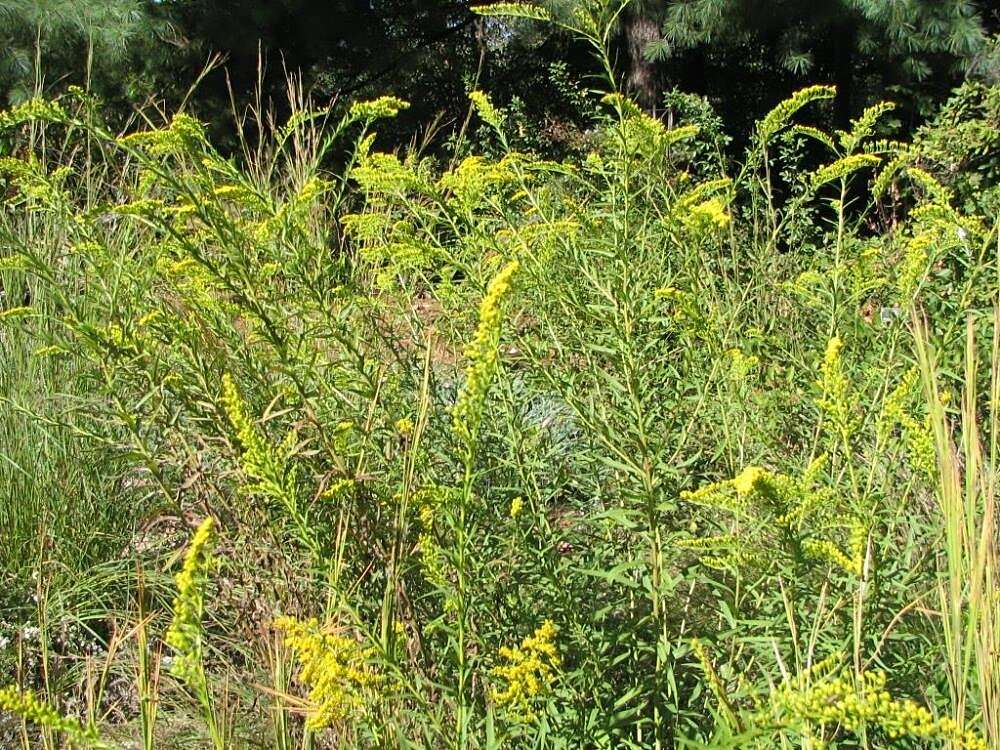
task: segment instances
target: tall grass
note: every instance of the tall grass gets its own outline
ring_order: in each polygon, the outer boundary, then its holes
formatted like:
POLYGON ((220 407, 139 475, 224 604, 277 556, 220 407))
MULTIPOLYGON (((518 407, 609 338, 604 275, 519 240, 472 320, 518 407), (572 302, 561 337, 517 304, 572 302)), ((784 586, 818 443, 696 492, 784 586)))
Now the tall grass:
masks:
POLYGON ((978 388, 981 366, 976 344, 977 324, 971 317, 967 325, 962 399, 955 428, 942 402, 939 370, 924 322, 916 320, 916 342, 938 460, 938 496, 943 536, 940 551, 942 573, 939 589, 941 643, 945 654, 951 701, 960 720, 968 713, 977 717, 977 729, 992 747, 1000 740, 997 708, 1000 697, 1000 673, 996 658, 1000 628, 1000 599, 997 595, 997 559, 1000 548, 996 492, 997 468, 997 406, 1000 393, 1000 320, 995 314, 985 390, 978 388))
MULTIPOLYGON (((0 520, 5 531, 0 566, 4 605, 14 607, 32 593, 31 574, 43 567, 66 582, 84 574, 90 566, 119 554, 122 540, 133 532, 141 512, 127 515, 107 499, 122 493, 120 469, 105 446, 91 439, 92 426, 77 419, 77 409, 88 388, 79 358, 67 351, 51 358, 37 355, 47 344, 47 333, 59 311, 43 286, 16 269, 1 274, 0 287, 4 308, 31 307, 24 312, 37 324, 27 328, 7 325, 0 333, 0 355, 5 363, 0 373, 0 427, 3 449, 0 464, 0 520)), ((61 221, 15 210, 0 214, 3 259, 8 260, 22 247, 30 247, 37 256, 55 260, 64 239, 61 221)), ((60 161, 60 145, 47 142, 39 128, 28 128, 23 135, 28 143, 36 146, 39 159, 60 161)), ((100 180, 104 175, 95 164, 86 169, 90 180, 100 180)))

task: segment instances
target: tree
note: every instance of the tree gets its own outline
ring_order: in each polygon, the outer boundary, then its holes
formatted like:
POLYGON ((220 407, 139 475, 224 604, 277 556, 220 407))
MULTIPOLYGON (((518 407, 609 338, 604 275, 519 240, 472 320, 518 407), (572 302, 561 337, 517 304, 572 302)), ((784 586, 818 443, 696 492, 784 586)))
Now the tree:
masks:
POLYGON ((88 86, 111 79, 122 80, 123 63, 133 47, 154 38, 165 29, 146 0, 1 0, 0 5, 0 94, 10 103, 25 99, 47 84, 65 80, 88 86))
POLYGON ((189 103, 195 115, 212 123, 216 142, 232 147, 232 95, 238 111, 254 100, 259 86, 264 106, 273 111, 279 121, 287 115, 287 76, 294 73, 317 105, 346 106, 349 101, 391 94, 411 102, 411 107, 399 117, 382 124, 379 131, 383 144, 411 141, 417 128, 435 122, 438 147, 461 126, 469 110, 468 91, 477 87, 490 91, 498 107, 513 103, 519 117, 533 123, 525 129, 537 134, 551 111, 565 109, 566 97, 560 94, 561 79, 549 73, 553 63, 566 61, 571 70, 578 55, 566 53, 572 42, 537 29, 519 28, 516 33, 501 24, 490 24, 470 8, 490 0, 196 0, 161 0, 160 5, 185 41, 183 52, 165 61, 157 76, 147 82, 149 94, 159 94, 169 101, 182 97, 208 57, 221 54, 225 64, 202 80, 189 103))
POLYGON ((811 0, 664 0, 663 38, 646 50, 652 58, 662 60, 687 50, 700 47, 720 48, 741 46, 760 49, 766 64, 782 69, 801 81, 829 80, 838 86, 836 117, 842 125, 863 102, 866 88, 881 93, 891 87, 918 100, 931 92, 938 98, 960 79, 960 75, 987 43, 986 21, 978 4, 969 0, 833 0, 818 3, 811 0))
POLYGON ((654 0, 632 1, 624 11, 621 22, 622 36, 626 53, 626 64, 625 87, 636 99, 641 106, 648 111, 654 110, 660 93, 659 78, 657 67, 647 54, 647 50, 660 40, 661 9, 654 0))

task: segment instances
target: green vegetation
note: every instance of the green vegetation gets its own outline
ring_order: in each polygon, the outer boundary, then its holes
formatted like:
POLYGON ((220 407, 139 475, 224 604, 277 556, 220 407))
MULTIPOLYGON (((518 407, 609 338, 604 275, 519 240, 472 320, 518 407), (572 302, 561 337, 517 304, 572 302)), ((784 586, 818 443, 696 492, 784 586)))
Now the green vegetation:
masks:
POLYGON ((872 103, 841 129, 818 127, 838 99, 833 85, 802 87, 743 134, 740 159, 725 153, 727 135, 706 102, 674 92, 676 118, 667 126, 622 92, 614 52, 627 6, 594 2, 558 8, 499 3, 478 9, 484 23, 550 26, 590 51, 604 75, 600 99, 568 92, 590 119, 567 154, 557 157, 521 130, 524 113, 473 87, 449 146, 385 149, 377 133, 412 109, 395 95, 316 106, 293 85, 288 118, 242 121, 223 149, 187 110, 121 129, 88 91, 28 100, 0 114, 0 188, 0 525, 0 740, 8 747, 177 748, 792 748, 984 750, 1000 746, 1000 623, 998 506, 1000 359, 996 86, 970 80, 910 139, 885 138, 891 103, 872 103))

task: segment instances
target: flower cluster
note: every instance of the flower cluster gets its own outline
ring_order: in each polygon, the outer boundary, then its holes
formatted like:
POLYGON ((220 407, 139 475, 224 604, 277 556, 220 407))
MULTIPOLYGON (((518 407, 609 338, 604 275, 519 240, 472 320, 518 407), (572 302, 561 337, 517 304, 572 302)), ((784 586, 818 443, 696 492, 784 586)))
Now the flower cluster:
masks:
POLYGON ((35 97, 0 113, 0 130, 11 128, 33 121, 61 122, 67 120, 67 113, 59 103, 39 97, 35 97))
POLYGON ((786 479, 758 466, 748 466, 734 478, 711 483, 692 491, 683 491, 680 496, 683 500, 701 505, 735 511, 741 511, 747 508, 750 500, 754 494, 764 495, 785 494, 786 479))
POLYGON ((357 716, 367 705, 374 689, 383 683, 383 677, 369 664, 374 650, 364 647, 356 640, 321 626, 315 617, 304 622, 291 617, 280 617, 274 623, 275 628, 283 632, 286 644, 292 649, 301 667, 297 678, 309 688, 309 700, 312 705, 305 725, 309 730, 316 731, 357 716))
POLYGON ((352 104, 349 111, 349 119, 366 122, 378 119, 394 118, 400 112, 409 108, 410 103, 393 96, 383 96, 376 99, 352 104))
POLYGON ((166 128, 137 132, 124 136, 119 141, 124 145, 140 146, 154 156, 162 156, 175 155, 189 151, 195 150, 206 143, 205 127, 201 122, 183 113, 177 113, 173 118, 170 125, 166 128))
POLYGON ((508 154, 498 162, 493 162, 478 156, 470 156, 464 159, 451 170, 443 174, 437 183, 438 189, 452 196, 461 207, 470 209, 480 204, 485 197, 506 186, 516 185, 517 173, 513 168, 520 157, 515 154, 508 154))
POLYGON ((928 416, 921 420, 916 419, 907 408, 906 403, 916 385, 918 374, 917 368, 911 368, 903 377, 895 389, 886 397, 879 426, 881 440, 887 440, 890 431, 898 425, 902 430, 909 461, 912 467, 926 476, 933 477, 936 471, 937 460, 933 434, 928 416))
POLYGON ((858 427, 855 405, 849 382, 841 361, 842 340, 838 337, 834 337, 829 340, 820 369, 820 376, 817 384, 821 392, 817 404, 827 419, 835 434, 847 444, 858 427))
POLYGON ((524 505, 523 497, 517 495, 511 502, 509 510, 509 515, 511 519, 516 519, 522 513, 524 505))
POLYGON ((680 330, 698 337, 706 332, 708 328, 708 323, 705 315, 700 308, 698 298, 693 294, 673 286, 664 286, 655 290, 654 295, 656 299, 664 302, 670 317, 680 330))
POLYGON ((499 133, 503 131, 503 119, 500 113, 495 107, 487 95, 480 91, 476 90, 469 93, 469 98, 480 118, 499 133))
POLYGON ((370 194, 381 195, 395 195, 426 187, 410 161, 402 162, 393 154, 377 152, 370 154, 360 154, 360 164, 352 170, 351 176, 363 190, 370 194))
POLYGON ((911 303, 927 270, 930 259, 930 252, 934 242, 934 237, 928 233, 923 233, 910 238, 906 244, 896 284, 899 303, 906 304, 911 303))
MULTIPOLYGON (((436 522, 442 511, 454 498, 455 492, 453 488, 438 486, 428 486, 415 492, 413 499, 418 510, 421 529, 418 539, 418 549, 424 576, 432 584, 442 591, 449 592, 451 588, 446 571, 446 558, 445 553, 438 541, 435 529, 436 522)), ((456 605, 450 593, 446 593, 445 609, 451 609, 456 605)))
POLYGON ((101 740, 95 727, 85 725, 75 718, 64 716, 52 705, 38 698, 33 692, 19 689, 13 686, 0 689, 0 709, 20 717, 27 721, 55 732, 65 735, 72 745, 100 750, 110 747, 101 740))
POLYGON ((957 722, 949 717, 937 718, 927 709, 911 700, 894 699, 886 688, 886 674, 879 671, 865 672, 857 687, 851 675, 841 674, 817 681, 808 688, 789 680, 772 693, 769 708, 779 726, 800 730, 807 729, 809 724, 818 724, 822 726, 839 726, 845 731, 856 732, 866 727, 878 726, 893 740, 905 737, 917 739, 947 741, 954 747, 966 750, 987 750, 987 744, 972 731, 963 729, 957 722))
POLYGON ((499 342, 502 324, 502 302, 512 286, 512 279, 519 266, 518 261, 510 261, 490 283, 479 309, 479 323, 473 340, 467 348, 465 354, 469 361, 465 371, 465 382, 452 409, 453 430, 470 451, 481 421, 485 399, 496 368, 499 342))
POLYGON ((256 481, 247 488, 253 492, 277 500, 290 509, 295 509, 297 476, 296 466, 287 459, 294 446, 294 433, 290 433, 282 445, 276 449, 266 441, 250 417, 245 402, 229 373, 223 375, 223 386, 222 405, 236 432, 237 437, 243 449, 241 465, 246 474, 256 481))
POLYGON ((731 222, 731 217, 727 210, 725 203, 720 198, 711 198, 703 202, 692 206, 683 218, 683 224, 695 235, 705 235, 715 231, 725 230, 731 222))
POLYGON ((213 562, 212 552, 215 540, 213 517, 206 517, 193 536, 186 554, 181 571, 176 576, 177 593, 173 601, 173 618, 166 634, 166 643, 174 652, 170 670, 174 676, 196 690, 202 690, 204 677, 202 661, 203 651, 202 637, 203 633, 202 623, 205 590, 213 562))
POLYGON ((693 491, 681 492, 681 499, 699 506, 727 511, 741 519, 740 532, 678 540, 677 546, 699 553, 705 563, 713 567, 722 568, 773 560, 778 539, 796 539, 808 557, 834 564, 855 575, 861 575, 869 526, 841 504, 834 489, 819 484, 819 475, 826 463, 826 455, 821 455, 811 463, 799 477, 779 474, 757 466, 749 466, 734 478, 708 484, 693 491))
POLYGON ((503 690, 494 690, 492 696, 496 703, 510 711, 511 715, 529 722, 534 716, 534 705, 536 700, 551 690, 561 664, 561 659, 555 640, 558 630, 551 620, 546 620, 531 635, 523 639, 520 648, 501 647, 498 654, 506 663, 492 668, 491 673, 507 682, 503 690))
POLYGON ((727 374, 730 380, 736 383, 740 383, 744 381, 758 368, 760 361, 756 355, 750 354, 745 354, 741 349, 733 347, 726 351, 726 356, 729 362, 729 366, 727 374))

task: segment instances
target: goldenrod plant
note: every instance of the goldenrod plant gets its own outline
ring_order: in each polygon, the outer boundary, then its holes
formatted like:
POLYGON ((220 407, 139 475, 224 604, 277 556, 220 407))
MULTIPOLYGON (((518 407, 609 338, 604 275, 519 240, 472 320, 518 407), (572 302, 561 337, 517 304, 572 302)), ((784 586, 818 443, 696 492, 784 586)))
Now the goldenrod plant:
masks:
POLYGON ((448 150, 385 147, 378 124, 407 110, 394 96, 317 108, 293 85, 287 120, 245 123, 236 152, 222 152, 193 112, 146 113, 118 131, 83 92, 27 102, 1 115, 0 181, 0 524, 4 530, 0 624, 0 745, 311 750, 574 748, 653 750, 681 747, 982 750, 1000 744, 996 504, 998 225, 914 144, 890 136, 891 104, 874 104, 842 131, 824 127, 835 89, 811 85, 777 106, 748 134, 742 155, 720 153, 721 135, 709 116, 660 118, 633 103, 616 78, 613 50, 627 2, 575 2, 478 7, 486 25, 552 23, 583 41, 607 76, 582 95, 596 114, 576 153, 557 158, 520 148, 511 111, 470 81, 467 124, 447 142, 448 150))

